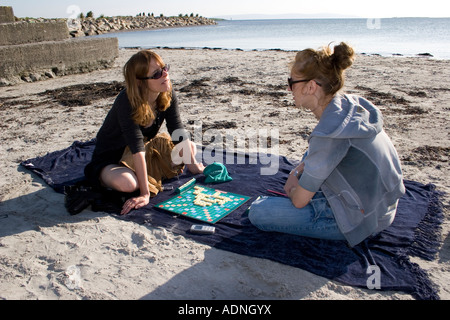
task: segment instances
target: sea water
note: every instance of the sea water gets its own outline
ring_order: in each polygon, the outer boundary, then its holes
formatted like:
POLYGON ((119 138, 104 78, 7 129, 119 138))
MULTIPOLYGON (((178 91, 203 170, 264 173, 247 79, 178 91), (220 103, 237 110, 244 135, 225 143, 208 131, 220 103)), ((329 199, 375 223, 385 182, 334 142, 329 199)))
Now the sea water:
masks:
POLYGON ((413 56, 426 53, 438 59, 450 59, 450 18, 387 18, 385 19, 302 19, 258 20, 230 20, 218 21, 218 25, 122 32, 105 34, 96 37, 118 37, 120 47, 131 47, 152 48, 159 47, 182 48, 209 48, 255 50, 266 50, 275 49, 296 51, 307 48, 317 48, 329 44, 334 45, 344 41, 352 45, 358 53, 375 54, 386 56, 396 55, 413 56))

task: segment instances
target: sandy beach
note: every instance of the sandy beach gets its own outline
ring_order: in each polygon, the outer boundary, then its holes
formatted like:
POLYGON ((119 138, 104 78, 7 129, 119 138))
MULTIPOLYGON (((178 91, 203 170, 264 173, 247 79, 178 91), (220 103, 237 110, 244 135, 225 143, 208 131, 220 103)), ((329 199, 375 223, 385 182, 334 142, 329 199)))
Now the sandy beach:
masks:
MULTIPOLYGON (((104 70, 0 88, 0 174, 0 299, 14 300, 141 299, 221 299, 228 300, 255 299, 318 300, 322 299, 405 300, 413 299, 410 295, 400 292, 389 292, 349 287, 299 269, 266 260, 243 256, 209 247, 163 229, 120 220, 108 214, 88 210, 71 217, 64 207, 64 196, 55 192, 38 177, 19 166, 19 162, 68 147, 76 140, 85 141, 94 138, 121 87, 123 65, 137 49, 121 49, 113 68, 104 70)), ((286 90, 290 64, 296 52, 270 51, 155 49, 171 67, 170 74, 181 105, 182 117, 187 129, 193 130, 196 122, 201 121, 203 127, 226 131, 266 128, 279 130, 279 154, 298 161, 307 148, 307 137, 317 123, 313 114, 294 108, 292 94, 286 90)), ((426 271, 438 288, 440 299, 450 299, 450 219, 449 204, 450 103, 449 75, 450 62, 426 58, 388 57, 358 55, 354 65, 348 72, 344 91, 364 96, 380 107, 385 119, 385 130, 394 142, 402 162, 405 179, 435 184, 437 189, 447 193, 443 198, 445 220, 442 226, 442 244, 434 261, 410 258, 426 271)))

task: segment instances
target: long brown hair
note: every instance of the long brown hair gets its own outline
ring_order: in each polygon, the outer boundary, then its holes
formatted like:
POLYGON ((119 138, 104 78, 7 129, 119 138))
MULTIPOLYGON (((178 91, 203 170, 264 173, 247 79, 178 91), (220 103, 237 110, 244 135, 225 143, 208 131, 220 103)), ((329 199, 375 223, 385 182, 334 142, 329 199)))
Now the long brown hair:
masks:
POLYGON ((329 46, 319 49, 321 50, 308 49, 303 50, 297 53, 295 60, 292 66, 292 73, 321 83, 322 87, 326 95, 333 95, 343 87, 345 79, 344 70, 350 67, 353 63, 355 54, 353 48, 343 42, 342 42, 334 47, 334 51, 333 53, 329 46))
MULTIPOLYGON (((148 102, 148 96, 149 90, 146 81, 137 79, 148 75, 150 63, 154 58, 161 67, 165 65, 161 57, 153 51, 147 50, 141 50, 130 58, 123 68, 123 72, 126 84, 127 93, 132 109, 132 118, 137 125, 145 126, 152 122, 155 118, 155 115, 148 102)), ((164 111, 170 106, 172 97, 172 90, 160 93, 157 99, 157 109, 160 111, 164 111)))

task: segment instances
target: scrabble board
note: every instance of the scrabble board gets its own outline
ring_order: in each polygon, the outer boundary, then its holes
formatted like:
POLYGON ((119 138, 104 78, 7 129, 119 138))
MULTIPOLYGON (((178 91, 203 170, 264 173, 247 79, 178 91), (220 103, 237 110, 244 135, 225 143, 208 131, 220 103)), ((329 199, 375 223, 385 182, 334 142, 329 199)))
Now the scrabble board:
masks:
POLYGON ((170 199, 156 205, 156 207, 161 209, 194 219, 213 224, 217 222, 249 200, 251 197, 241 195, 223 191, 195 184, 170 199))

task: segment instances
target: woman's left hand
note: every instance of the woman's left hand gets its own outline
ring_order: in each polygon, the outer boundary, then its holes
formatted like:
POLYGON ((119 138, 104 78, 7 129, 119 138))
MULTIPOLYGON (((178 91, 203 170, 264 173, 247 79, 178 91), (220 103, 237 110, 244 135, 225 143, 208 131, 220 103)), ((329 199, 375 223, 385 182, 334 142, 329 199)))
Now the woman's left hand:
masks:
POLYGON ((128 199, 124 204, 122 210, 120 214, 125 215, 129 213, 132 209, 139 209, 149 204, 150 200, 150 195, 143 195, 145 196, 141 196, 133 198, 128 199))
POLYGON ((288 178, 285 184, 284 189, 285 193, 289 196, 291 193, 292 189, 297 188, 299 185, 299 180, 295 175, 291 174, 288 178))
POLYGON ((293 173, 290 174, 285 184, 284 190, 288 196, 289 195, 290 195, 292 189, 298 187, 299 185, 299 178, 304 169, 304 164, 303 162, 293 170, 292 169, 293 173), (295 172, 298 172, 298 175, 295 174, 295 172))

